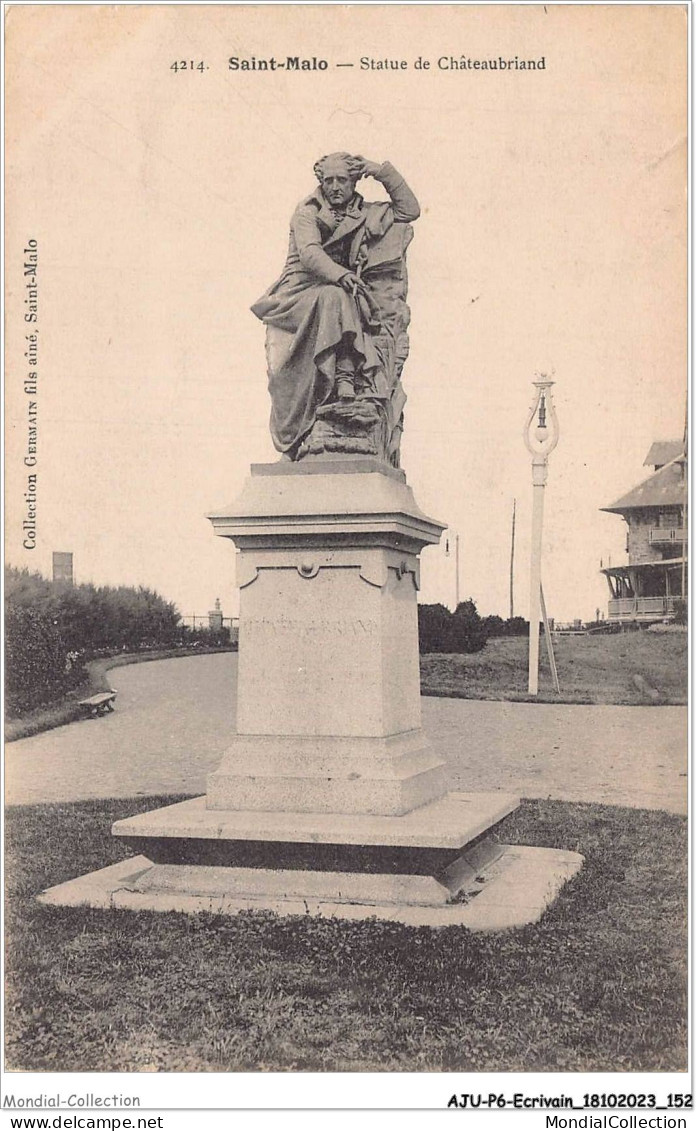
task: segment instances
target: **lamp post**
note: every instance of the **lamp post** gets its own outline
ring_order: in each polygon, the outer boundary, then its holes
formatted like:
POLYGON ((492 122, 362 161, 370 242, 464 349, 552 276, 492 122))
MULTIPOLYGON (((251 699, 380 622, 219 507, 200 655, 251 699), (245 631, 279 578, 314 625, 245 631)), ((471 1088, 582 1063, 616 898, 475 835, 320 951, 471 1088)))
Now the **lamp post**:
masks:
POLYGON ((557 419, 550 390, 554 383, 541 373, 534 383, 536 393, 524 430, 525 445, 532 456, 533 501, 530 582, 530 602, 528 690, 530 695, 538 694, 539 644, 539 629, 541 609, 541 564, 544 492, 548 476, 548 457, 558 443, 559 431, 557 419))

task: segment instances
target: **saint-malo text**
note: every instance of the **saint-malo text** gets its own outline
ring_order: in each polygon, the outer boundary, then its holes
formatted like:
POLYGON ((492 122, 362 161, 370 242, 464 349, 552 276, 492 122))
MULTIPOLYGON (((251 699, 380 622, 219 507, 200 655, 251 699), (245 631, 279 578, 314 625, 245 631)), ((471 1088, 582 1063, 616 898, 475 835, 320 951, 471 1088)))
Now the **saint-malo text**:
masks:
POLYGON ((328 60, 314 56, 307 58, 296 56, 288 56, 283 59, 277 59, 272 56, 268 58, 258 58, 254 56, 242 58, 234 56, 228 59, 228 70, 233 71, 275 71, 279 70, 294 71, 326 71, 329 66, 328 60))

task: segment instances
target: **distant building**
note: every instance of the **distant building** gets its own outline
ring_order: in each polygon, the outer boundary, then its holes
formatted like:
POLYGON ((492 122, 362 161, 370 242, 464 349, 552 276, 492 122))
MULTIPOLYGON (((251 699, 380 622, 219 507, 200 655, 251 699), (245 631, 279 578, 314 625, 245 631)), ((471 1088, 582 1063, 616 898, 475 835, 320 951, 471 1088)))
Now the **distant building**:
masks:
POLYGON ((52 554, 52 574, 54 582, 60 582, 72 586, 74 582, 73 565, 73 552, 58 552, 54 551, 52 554))
POLYGON ((628 525, 627 542, 628 561, 626 565, 603 568, 610 590, 608 620, 645 622, 658 621, 674 614, 676 600, 686 599, 688 590, 687 557, 687 460, 684 443, 677 441, 664 441, 652 445, 644 464, 654 469, 650 476, 614 503, 601 510, 622 515, 628 525))

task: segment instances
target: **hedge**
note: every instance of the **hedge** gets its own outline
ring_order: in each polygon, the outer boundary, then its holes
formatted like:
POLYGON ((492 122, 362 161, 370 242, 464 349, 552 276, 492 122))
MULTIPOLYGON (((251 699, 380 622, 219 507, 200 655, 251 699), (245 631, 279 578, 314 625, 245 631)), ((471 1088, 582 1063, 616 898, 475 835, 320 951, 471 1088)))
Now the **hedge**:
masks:
POLYGON ((74 586, 48 580, 38 574, 8 566, 5 573, 6 617, 6 704, 9 717, 55 702, 86 679, 84 662, 98 655, 124 650, 171 647, 181 642, 188 632, 179 625, 179 614, 175 606, 148 588, 96 586, 88 583, 74 586))

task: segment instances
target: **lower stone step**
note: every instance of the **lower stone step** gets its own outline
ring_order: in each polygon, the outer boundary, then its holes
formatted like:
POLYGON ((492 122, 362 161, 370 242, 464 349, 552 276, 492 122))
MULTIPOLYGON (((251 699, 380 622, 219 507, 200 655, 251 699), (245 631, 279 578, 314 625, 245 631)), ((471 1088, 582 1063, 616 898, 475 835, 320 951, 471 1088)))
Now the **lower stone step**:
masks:
POLYGON ((145 911, 233 914, 248 910, 272 911, 281 916, 308 914, 347 920, 384 919, 415 926, 441 927, 459 925, 475 931, 500 931, 536 922, 564 885, 581 867, 584 859, 576 853, 557 849, 504 845, 478 868, 469 870, 459 892, 436 905, 418 900, 433 893, 424 876, 385 876, 256 870, 253 876, 241 874, 249 870, 188 866, 154 865, 144 856, 135 857, 47 890, 38 897, 44 904, 145 911))
POLYGON ((281 915, 310 914, 351 919, 382 918, 414 925, 463 925, 475 930, 498 930, 534 921, 555 897, 563 883, 581 867, 582 857, 575 853, 548 849, 499 845, 495 830, 502 820, 519 806, 519 799, 501 793, 451 793, 400 816, 294 812, 224 811, 208 808, 205 796, 118 821, 111 830, 137 854, 121 863, 51 888, 39 897, 43 902, 58 905, 129 908, 135 910, 234 913, 244 910, 271 910, 281 915))

